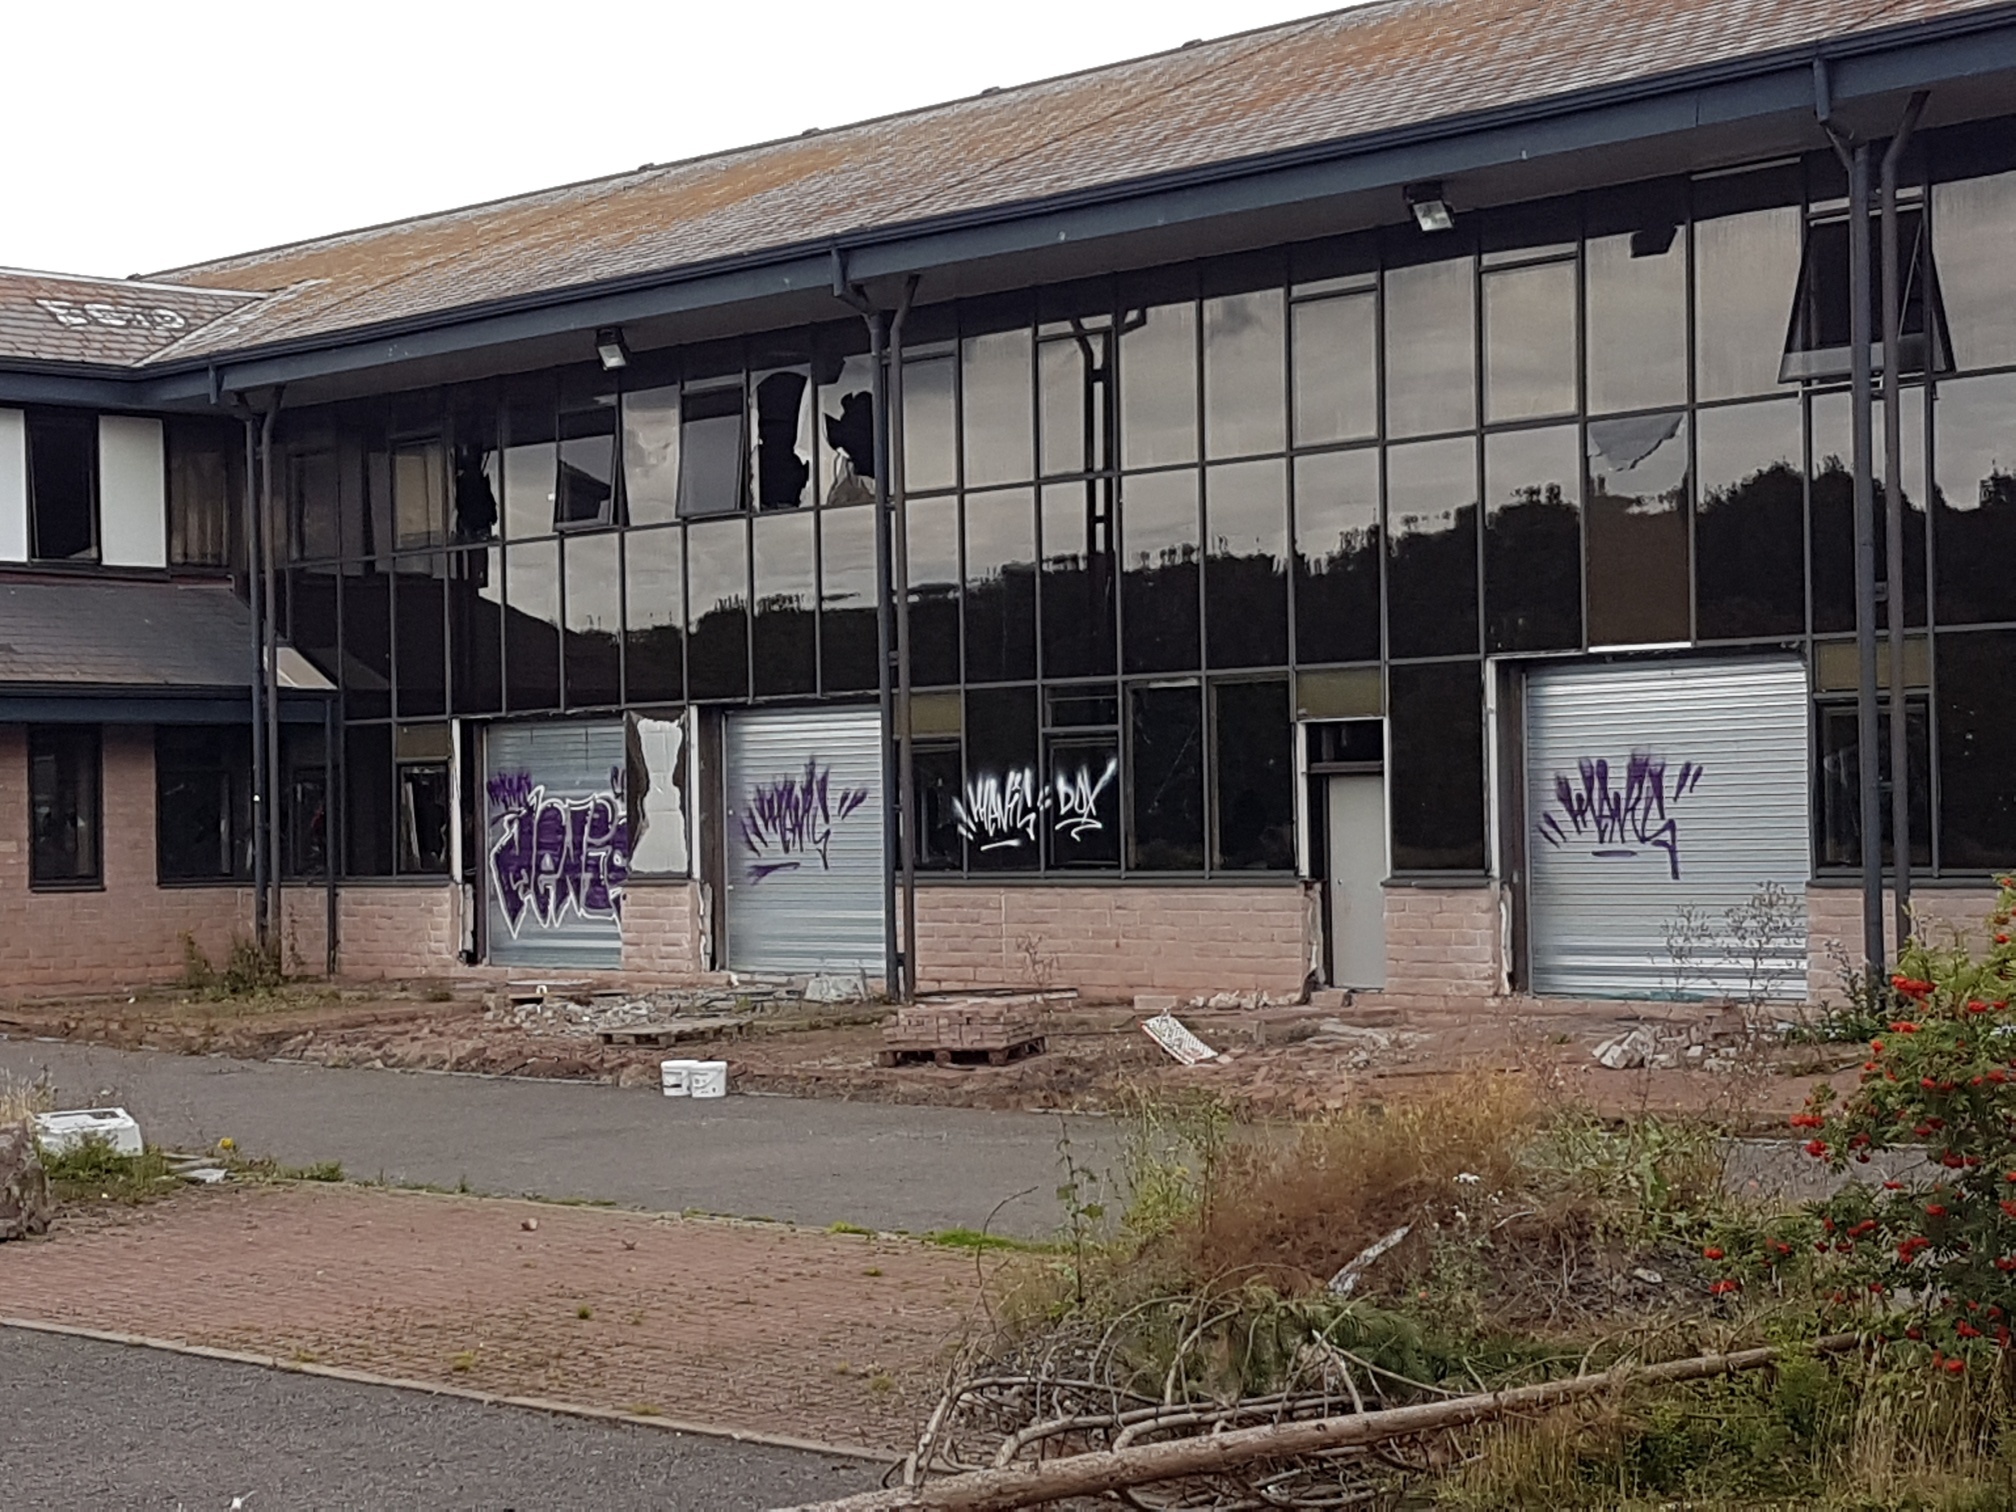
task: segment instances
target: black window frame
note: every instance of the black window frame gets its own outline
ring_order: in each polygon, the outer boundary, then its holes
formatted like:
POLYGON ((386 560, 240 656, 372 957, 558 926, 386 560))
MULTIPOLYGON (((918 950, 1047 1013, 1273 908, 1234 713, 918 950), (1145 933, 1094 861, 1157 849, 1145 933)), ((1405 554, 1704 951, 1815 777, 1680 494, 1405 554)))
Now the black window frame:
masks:
MULTIPOLYGON (((29 725, 27 733, 26 778, 30 889, 37 892, 103 891, 105 883, 103 729, 96 724, 29 725), (88 789, 74 819, 79 831, 89 837, 90 865, 53 872, 46 867, 46 842, 39 832, 45 801, 51 798, 44 788, 44 757, 59 761, 83 757, 89 770, 88 789)), ((59 792, 48 805, 53 809, 62 796, 59 792)), ((81 788, 72 777, 71 788, 81 788)))
POLYGON ((97 565, 103 553, 99 416, 94 412, 30 407, 24 411, 28 540, 29 560, 39 565, 74 564, 97 565), (52 432, 74 431, 80 443, 80 454, 84 469, 89 543, 84 549, 57 556, 45 555, 41 493, 54 482, 43 474, 43 468, 54 465, 46 461, 38 464, 38 450, 47 455, 52 432), (44 439, 38 449, 38 431, 44 439))

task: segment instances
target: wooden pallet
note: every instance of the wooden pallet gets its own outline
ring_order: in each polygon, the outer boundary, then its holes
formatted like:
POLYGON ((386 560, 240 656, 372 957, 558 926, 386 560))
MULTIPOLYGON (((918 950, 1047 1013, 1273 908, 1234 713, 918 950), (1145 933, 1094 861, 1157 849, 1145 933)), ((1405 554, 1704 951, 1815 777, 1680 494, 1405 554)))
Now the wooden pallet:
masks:
POLYGON ((599 1039, 606 1046, 666 1047, 688 1040, 720 1037, 736 1033, 743 1027, 745 1020, 735 1017, 700 1017, 678 1022, 610 1028, 599 1031, 599 1039))
POLYGON ((954 1047, 886 1047, 877 1055, 878 1064, 885 1067, 931 1063, 940 1066, 967 1065, 1001 1066, 1044 1052, 1046 1039, 1039 1035, 1009 1044, 990 1048, 954 1047))

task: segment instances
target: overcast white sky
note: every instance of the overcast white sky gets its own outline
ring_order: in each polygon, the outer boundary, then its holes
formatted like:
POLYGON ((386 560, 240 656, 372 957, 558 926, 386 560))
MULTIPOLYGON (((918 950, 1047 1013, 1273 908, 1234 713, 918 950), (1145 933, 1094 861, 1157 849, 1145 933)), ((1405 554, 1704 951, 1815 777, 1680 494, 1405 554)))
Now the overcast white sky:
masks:
POLYGON ((1344 0, 825 0, 607 0, 535 4, 517 0, 294 0, 177 5, 12 0, 5 25, 6 83, 0 90, 0 265, 123 276, 856 120, 1332 9, 1344 0))

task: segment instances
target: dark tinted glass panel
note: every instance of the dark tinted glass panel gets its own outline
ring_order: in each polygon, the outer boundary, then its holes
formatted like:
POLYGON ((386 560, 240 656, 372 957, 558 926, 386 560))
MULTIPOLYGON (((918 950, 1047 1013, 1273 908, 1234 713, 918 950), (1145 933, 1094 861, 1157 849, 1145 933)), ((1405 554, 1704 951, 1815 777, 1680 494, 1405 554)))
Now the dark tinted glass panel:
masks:
POLYGON ((1388 449, 1386 521, 1390 553, 1388 588, 1390 653, 1397 656, 1473 653, 1477 646, 1477 490, 1475 445, 1468 437, 1388 449))
POLYGON ((1295 461, 1294 482, 1296 601, 1296 660, 1301 663, 1377 659, 1380 649, 1379 453, 1368 450, 1302 456, 1295 461))
POLYGON ((1773 393, 1777 389, 1782 348, 1800 265, 1803 211, 1800 175, 1797 165, 1699 182, 1695 187, 1695 285, 1697 398, 1707 400, 1773 393))
POLYGON ((1299 446, 1372 437, 1377 433, 1377 367, 1376 297, 1371 291, 1304 302, 1292 306, 1294 441, 1299 446))
POLYGON ((1066 336, 1045 340, 1039 348, 1041 395, 1041 465, 1044 476, 1103 469, 1110 465, 1109 437, 1112 413, 1111 354, 1113 338, 1108 319, 1076 321, 1066 336))
POLYGON ((1582 641, 1581 521, 1578 500, 1581 470, 1578 432, 1571 426, 1488 435, 1485 447, 1486 500, 1485 585, 1487 644, 1494 651, 1578 648, 1582 641))
POLYGON ((909 631, 912 678, 917 685, 956 684, 959 680, 960 576, 958 499, 951 497, 910 501, 908 508, 908 578, 910 589, 909 631))
POLYGON ((560 416, 559 466, 554 521, 556 527, 613 523, 616 519, 617 467, 617 424, 616 397, 611 393, 588 407, 568 411, 560 416))
POLYGON ((969 682, 1033 679, 1036 672, 1036 527, 1034 494, 1028 489, 967 495, 964 502, 966 585, 964 613, 966 673, 969 682))
POLYGON ((1584 258, 1588 406, 1592 414, 1684 404, 1687 398, 1687 199, 1684 185, 1656 185, 1590 199, 1584 258))
MULTIPOLYGON (((557 473, 557 432, 554 394, 536 385, 509 397, 506 407, 506 446, 503 465, 503 502, 504 534, 511 540, 550 534, 554 528, 557 473)), ((372 502, 373 536, 382 552, 384 542, 390 539, 378 502, 384 495, 377 475, 367 479, 372 502)))
POLYGON ((285 451, 278 465, 286 492, 287 526, 287 554, 295 560, 324 560, 339 554, 339 470, 337 453, 332 449, 285 451))
POLYGON ((622 447, 626 519, 635 526, 668 522, 677 516, 679 441, 679 392, 675 385, 626 393, 622 398, 622 447))
POLYGON ((962 347, 962 390, 965 484, 969 487, 1025 481, 1032 476, 1035 427, 1033 411, 1032 338, 1027 328, 965 338, 962 347))
POLYGON ((878 687, 878 645, 875 531, 876 516, 872 508, 857 507, 830 510, 821 515, 822 548, 821 633, 824 689, 828 692, 869 690, 878 687))
POLYGON ((1199 536, 1197 476, 1193 470, 1126 478, 1122 483, 1122 617, 1126 671, 1133 672, 1188 670, 1199 666, 1199 536))
MULTIPOLYGON (((2009 298, 2009 259, 2012 240, 2016 240, 2016 172, 2004 171, 1934 185, 1932 196, 1935 249, 1939 288, 1954 347, 1954 362, 1963 369, 2016 362, 2016 302, 2009 298)), ((2003 156, 2008 154, 2005 122, 2003 156)))
MULTIPOLYGON (((1780 378, 1852 378, 1852 219, 1836 217, 1810 224, 1780 371, 1780 378)), ((1900 285, 1900 372, 1922 375, 1927 365, 1924 236, 1922 214, 1913 206, 1899 212, 1900 285)), ((1872 344, 1881 342, 1882 238, 1877 217, 1870 218, 1871 251, 1874 259, 1869 298, 1872 344)), ((1872 347, 1872 357, 1880 369, 1880 347, 1872 347)))
POLYGON ((1284 679, 1220 684, 1213 689, 1215 705, 1213 774, 1216 791, 1214 869, 1292 871, 1295 866, 1292 723, 1288 681, 1284 679))
MULTIPOLYGON (((177 417, 163 421, 168 513, 168 560, 171 566, 226 567, 234 562, 243 509, 244 431, 241 425, 177 417)), ((334 556, 336 532, 335 499, 327 500, 328 518, 322 523, 324 556, 334 556)))
POLYGON ((681 517, 694 518, 741 511, 746 497, 745 473, 747 450, 744 440, 745 410, 742 387, 737 385, 686 391, 681 398, 680 434, 677 449, 677 512, 681 517))
POLYGON ((1039 771, 1036 691, 1027 687, 970 690, 965 697, 966 774, 956 819, 967 845, 968 867, 974 870, 1034 870, 1039 868, 1047 804, 1043 777, 1039 771))
POLYGON ((1069 728, 1110 727, 1118 724, 1118 698, 1111 684, 1046 689, 1046 727, 1054 729, 1069 728))
POLYGON ((97 549, 97 421, 94 415, 59 411, 29 411, 26 420, 33 558, 44 561, 96 559, 97 549))
POLYGON ((1119 744, 1115 733, 1051 737, 1048 742, 1048 809, 1045 815, 1049 865, 1061 868, 1117 869, 1120 862, 1120 819, 1119 744))
POLYGON ((353 877, 388 877, 394 875, 394 846, 392 730, 388 725, 350 726, 345 732, 345 803, 342 815, 346 833, 347 874, 353 877))
POLYGON ((1285 350, 1284 345, 1285 305, 1282 290, 1271 289, 1206 299, 1202 306, 1204 352, 1205 452, 1208 457, 1233 457, 1280 451, 1286 446, 1285 350))
POLYGON ((867 356, 858 354, 828 360, 819 371, 819 422, 820 496, 827 505, 840 505, 871 502, 875 496, 875 400, 874 365, 867 356))
POLYGON ((755 416, 755 470, 757 502, 759 509, 792 509, 810 502, 809 489, 813 468, 813 445, 809 371, 793 368, 754 375, 751 383, 755 416))
POLYGON ((351 573, 344 577, 342 599, 343 629, 342 684, 347 718, 385 717, 391 713, 391 587, 388 573, 351 573))
POLYGON ((439 544, 446 538, 447 478, 445 453, 438 439, 419 442, 403 442, 393 447, 391 455, 395 544, 400 552, 439 544))
POLYGON ((1209 467, 1205 475, 1206 541, 1206 618, 1209 666, 1226 668, 1286 665, 1288 644, 1286 463, 1272 460, 1209 467))
POLYGON ((1938 619, 1943 625, 2016 620, 2016 574, 2009 567, 2016 559, 2016 375, 1997 375, 1944 382, 1937 387, 1936 408, 1938 474, 1936 559, 1938 619))
MULTIPOLYGON (((1852 705, 1823 705, 1818 708, 1820 769, 1817 787, 1817 857, 1820 867, 1861 868, 1859 760, 1856 711, 1852 705)), ((1907 742, 1909 773, 1911 851, 1914 867, 1932 865, 1929 725, 1924 707, 1907 702, 1907 742)), ((1889 713, 1879 712, 1879 778, 1884 866, 1894 866, 1894 827, 1892 823, 1892 768, 1890 752, 1889 713)))
POLYGON ((1471 259, 1391 268, 1385 278, 1386 423, 1388 436, 1400 437, 1463 429, 1475 424, 1474 357, 1475 317, 1471 259))
POLYGON ((448 584, 453 705, 458 714, 499 713, 503 708, 502 549, 476 547, 451 552, 448 584))
POLYGON ((1486 866, 1482 694, 1482 680, 1478 663, 1461 662, 1394 666, 1388 672, 1388 718, 1392 865, 1396 872, 1450 871, 1481 872, 1486 866))
MULTIPOLYGON (((1817 633, 1855 629, 1852 404, 1848 393, 1815 395, 1811 403, 1811 485, 1810 504, 1814 628, 1817 633)), ((1908 624, 1924 624, 1925 552, 1923 390, 1912 388, 1902 394, 1902 484, 1905 530, 1905 600, 1908 624)), ((1887 539, 1886 468, 1881 403, 1873 410, 1872 467, 1876 538, 1876 576, 1879 584, 1887 580, 1887 539)), ((1879 627, 1885 611, 1878 605, 1879 627)))
POLYGON ((904 363, 903 443, 906 491, 913 493, 950 488, 957 484, 956 417, 954 400, 955 360, 948 355, 904 363))
POLYGON ((1595 647, 1682 641, 1690 639, 1689 428, 1685 412, 1589 422, 1587 434, 1587 564, 1588 642, 1595 647))
POLYGON ((451 536, 459 544, 495 539, 500 522, 500 465, 497 404, 494 394, 482 387, 451 392, 449 411, 453 438, 450 454, 451 536))
POLYGON ((752 525, 754 616, 752 629, 755 691, 758 695, 817 691, 816 592, 813 516, 806 514, 757 520, 752 525))
POLYGON ((962 756, 957 742, 921 744, 913 749, 913 778, 919 823, 915 862, 919 871, 956 871, 963 865, 963 845, 960 832, 962 788, 962 756))
POLYGON ((289 573, 289 643, 333 682, 340 673, 340 659, 338 651, 338 596, 340 579, 334 567, 297 569, 289 573))
POLYGON ((1804 511, 1799 404, 1791 400, 1699 412, 1697 418, 1698 499, 1695 538, 1696 559, 1697 636, 1708 639, 1795 634, 1804 628, 1804 511))
POLYGON ((510 545, 506 551, 506 707, 512 710, 546 710, 560 706, 561 616, 559 542, 549 541, 510 545))
POLYGON ((566 580, 565 615, 566 700, 570 707, 606 707, 621 702, 620 649, 622 625, 619 538, 610 532, 574 536, 564 543, 566 580))
POLYGON ((446 586, 447 558, 436 553, 403 560, 394 580, 394 607, 396 646, 396 710, 402 717, 446 713, 446 586))
POLYGON ((1205 853, 1205 813, 1202 772, 1204 731, 1202 688, 1194 683, 1171 686, 1138 686, 1129 690, 1129 768, 1130 820, 1127 851, 1129 869, 1155 871, 1202 871, 1205 853))
POLYGON ((747 540, 743 523, 737 519, 696 524, 687 529, 688 593, 687 605, 689 693, 695 699, 740 698, 748 692, 747 540))
MULTIPOLYGON (((395 868, 399 875, 445 875, 449 869, 450 800, 447 763, 431 761, 396 765, 395 868)), ((409 727, 401 726, 401 737, 409 727)))
POLYGON ((1121 339, 1121 465, 1129 469, 1194 460, 1197 456, 1197 325, 1195 304, 1187 302, 1127 311, 1121 339))
POLYGON ((1040 493, 1043 566, 1041 584, 1041 622, 1043 674, 1050 678, 1110 674, 1115 668, 1115 616, 1116 570, 1111 505, 1113 486, 1109 479, 1090 479, 1086 482, 1047 486, 1040 493))
POLYGON ((155 733, 157 872, 162 880, 220 880, 251 875, 251 766, 249 733, 245 728, 159 726, 155 733))
POLYGON ((626 582, 624 668, 628 701, 635 703, 676 702, 684 697, 683 656, 684 630, 683 533, 676 529, 633 530, 623 539, 626 582))
POLYGON ((97 725, 35 726, 28 731, 30 883, 39 886, 90 884, 102 880, 101 742, 97 725))
POLYGON ((1945 871, 2004 870, 2016 863, 2016 784, 2009 780, 2009 752, 2016 747, 2016 633, 2001 631, 1941 635, 1935 641, 1940 771, 1940 864, 1945 871))
POLYGON ((1501 422, 1572 413, 1576 410, 1578 322, 1575 264, 1567 261, 1491 271, 1483 275, 1483 308, 1485 347, 1485 410, 1487 422, 1501 422))

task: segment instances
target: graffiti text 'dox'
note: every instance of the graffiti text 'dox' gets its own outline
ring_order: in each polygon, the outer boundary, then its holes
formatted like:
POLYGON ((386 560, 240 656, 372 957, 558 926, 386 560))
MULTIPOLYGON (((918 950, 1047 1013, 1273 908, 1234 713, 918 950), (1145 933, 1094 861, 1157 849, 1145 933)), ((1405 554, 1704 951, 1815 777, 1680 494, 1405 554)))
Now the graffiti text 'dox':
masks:
POLYGON ((570 912, 585 920, 619 919, 630 869, 629 836, 620 769, 611 772, 609 789, 574 798, 551 795, 527 773, 499 774, 488 783, 493 839, 489 853, 490 876, 502 917, 514 939, 528 919, 542 928, 556 928, 570 912))

